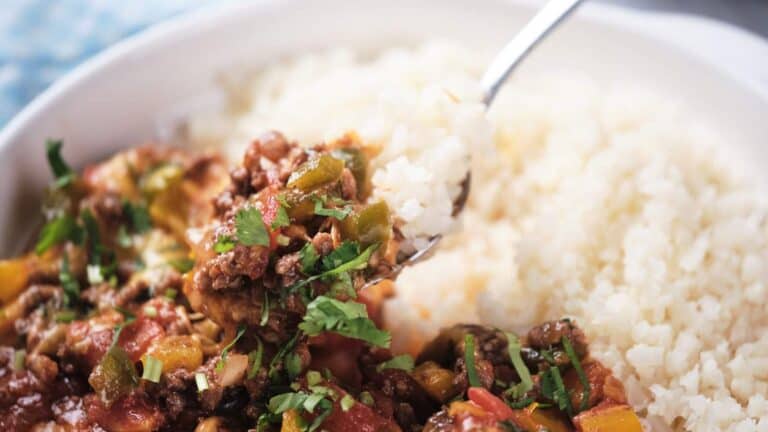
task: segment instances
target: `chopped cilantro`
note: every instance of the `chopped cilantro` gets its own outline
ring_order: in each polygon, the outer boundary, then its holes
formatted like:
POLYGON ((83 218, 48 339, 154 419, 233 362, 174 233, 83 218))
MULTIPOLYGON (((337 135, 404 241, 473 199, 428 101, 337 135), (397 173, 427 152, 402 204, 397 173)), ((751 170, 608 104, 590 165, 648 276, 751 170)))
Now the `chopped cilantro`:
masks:
POLYGON ((285 207, 281 205, 279 206, 275 217, 271 224, 271 227, 273 230, 281 227, 290 226, 290 220, 285 207))
POLYGON ((368 318, 365 306, 354 301, 344 302, 325 296, 318 296, 307 307, 307 312, 299 328, 310 336, 314 336, 324 331, 330 331, 351 338, 362 340, 378 347, 389 347, 391 337, 388 332, 378 329, 374 323, 368 318))
POLYGON ((562 336, 562 343, 566 353, 570 360, 576 372, 582 387, 581 401, 579 410, 583 411, 589 408, 590 384, 585 372, 577 355, 569 339, 566 336, 562 336))
POLYGON ((282 345, 270 362, 269 366, 268 375, 272 379, 278 371, 278 366, 283 360, 288 352, 293 349, 301 334, 301 332, 296 332, 289 341, 282 345))
POLYGON ((54 321, 61 323, 68 323, 74 321, 77 317, 77 313, 72 310, 62 310, 54 313, 54 321))
POLYGON ((517 374, 522 381, 508 390, 514 398, 518 398, 522 397, 532 389, 534 385, 530 373, 521 356, 521 345, 517 336, 511 333, 505 333, 508 343, 508 353, 510 357, 510 360, 517 374))
POLYGON ((544 397, 554 402, 561 411, 565 411, 569 417, 573 417, 573 409, 571 403, 570 397, 564 385, 558 366, 552 366, 541 375, 541 392, 544 397))
POLYGON ((381 363, 376 368, 379 372, 385 369, 399 369, 408 372, 412 371, 414 367, 414 359, 409 355, 405 354, 403 355, 399 355, 391 359, 381 363))
POLYGON ((258 344, 257 349, 252 351, 248 354, 248 358, 250 366, 247 375, 247 379, 252 379, 257 376, 258 372, 261 368, 263 359, 263 344, 260 339, 257 339, 258 344))
POLYGON ((270 246, 270 237, 263 220, 262 213, 258 208, 252 207, 248 207, 238 211, 235 218, 235 224, 237 232, 238 241, 245 246, 256 246, 254 245, 266 246, 270 246))
POLYGON ((70 167, 64 160, 61 154, 61 149, 64 143, 60 140, 49 140, 46 141, 46 154, 48 162, 55 179, 54 187, 60 188, 71 184, 76 175, 70 167))
POLYGON ((69 240, 79 243, 82 239, 83 233, 82 229, 71 215, 66 214, 48 222, 42 229, 37 243, 35 247, 35 254, 40 255, 46 251, 51 247, 62 242, 69 240))
POLYGON ((359 245, 358 243, 351 241, 346 241, 322 259, 322 268, 325 272, 336 268, 343 264, 352 260, 360 254, 359 245))
POLYGON ((465 364, 467 371, 467 375, 470 387, 480 387, 481 385, 475 363, 475 340, 473 334, 467 333, 464 337, 464 348, 465 364))
POLYGON ((376 403, 371 393, 367 391, 364 391, 359 394, 360 401, 364 404, 368 406, 372 406, 376 403))
POLYGON ((340 209, 338 208, 325 208, 324 206, 326 202, 321 198, 314 196, 311 198, 314 202, 314 214, 321 216, 332 217, 338 220, 342 220, 346 218, 352 210, 351 207, 347 206, 340 209))
POLYGON ((331 412, 333 405, 331 401, 326 398, 326 394, 316 393, 294 392, 296 393, 286 393, 275 396, 271 398, 268 404, 269 411, 274 414, 281 414, 289 410, 301 410, 313 414, 318 407, 322 411, 314 420, 310 426, 305 430, 308 432, 313 432, 319 427, 331 412))
POLYGON ((355 404, 355 400, 351 395, 347 394, 342 397, 340 404, 342 411, 347 412, 355 404))
POLYGON ((242 324, 238 329, 236 334, 232 341, 230 341, 223 349, 220 358, 215 367, 216 372, 221 372, 223 369, 230 349, 235 346, 235 345, 243 335, 245 333, 246 327, 242 324))
POLYGON ((310 386, 315 386, 319 384, 322 380, 323 379, 321 374, 320 373, 316 371, 311 370, 306 373, 306 377, 307 383, 310 386))
POLYGON ((273 397, 269 400, 268 409, 275 414, 281 414, 286 411, 293 409, 297 409, 302 408, 304 403, 309 395, 305 393, 285 393, 273 397))
POLYGON ((315 248, 311 242, 307 242, 302 248, 299 252, 300 259, 303 273, 308 274, 314 274, 316 264, 319 260, 319 256, 315 248))
POLYGON ((168 264, 180 273, 186 273, 190 271, 194 266, 194 261, 188 258, 178 258, 180 259, 175 259, 168 261, 168 264))
POLYGON ((143 366, 143 372, 140 378, 151 382, 158 383, 162 374, 163 362, 156 358, 151 355, 147 354, 142 360, 143 366))
POLYGON ((214 251, 219 254, 228 252, 234 248, 236 243, 230 236, 220 236, 214 244, 214 251))
POLYGON ((366 268, 371 255, 379 245, 375 244, 370 246, 358 256, 330 270, 325 271, 322 273, 307 278, 289 287, 289 291, 294 291, 316 280, 323 278, 337 277, 343 273, 356 270, 361 270, 366 268))
POLYGON ((127 215, 130 222, 132 231, 140 234, 150 230, 152 226, 149 212, 146 206, 138 204, 134 204, 126 200, 123 204, 123 212, 127 215))
POLYGON ((62 257, 59 275, 60 284, 61 284, 64 295, 64 303, 66 306, 70 306, 76 303, 79 298, 80 292, 80 286, 78 280, 71 274, 69 266, 69 258, 67 253, 63 253, 62 257))
POLYGON ((167 288, 164 293, 164 297, 169 300, 173 300, 177 297, 178 293, 178 291, 174 288, 167 288))
POLYGON ((285 367, 286 371, 291 379, 293 379, 298 376, 301 372, 302 367, 301 364, 301 358, 294 352, 290 352, 285 357, 285 367))

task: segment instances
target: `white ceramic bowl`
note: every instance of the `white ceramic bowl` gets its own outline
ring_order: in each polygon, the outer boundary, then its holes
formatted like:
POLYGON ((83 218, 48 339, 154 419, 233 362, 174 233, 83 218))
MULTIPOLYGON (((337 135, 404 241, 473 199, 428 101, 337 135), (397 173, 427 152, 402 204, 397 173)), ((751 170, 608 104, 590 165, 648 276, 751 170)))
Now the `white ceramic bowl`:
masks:
MULTIPOLYGON (((216 99, 216 75, 230 68, 258 66, 287 55, 339 45, 368 50, 433 38, 452 39, 483 47, 501 46, 533 13, 539 1, 471 0, 263 0, 200 11, 165 23, 113 47, 70 73, 41 95, 0 132, 0 200, 0 254, 8 255, 19 251, 37 219, 40 192, 50 178, 42 147, 47 137, 64 138, 66 158, 78 167, 131 145, 154 139, 184 114, 216 99)), ((731 142, 752 161, 768 167, 768 46, 756 37, 724 25, 686 17, 634 12, 590 3, 539 48, 517 73, 534 73, 539 69, 581 71, 605 81, 626 81, 656 88, 675 98, 686 100, 703 118, 728 134, 731 142)))

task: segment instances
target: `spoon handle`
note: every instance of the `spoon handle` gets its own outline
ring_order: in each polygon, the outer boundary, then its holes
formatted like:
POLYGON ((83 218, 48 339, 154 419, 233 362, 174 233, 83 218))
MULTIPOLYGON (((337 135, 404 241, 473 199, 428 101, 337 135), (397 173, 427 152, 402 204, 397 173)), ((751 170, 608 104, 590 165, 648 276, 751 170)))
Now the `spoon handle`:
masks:
POLYGON ((481 80, 481 84, 484 90, 483 101, 487 108, 491 104, 499 89, 510 73, 517 65, 532 49, 542 39, 580 4, 583 0, 550 0, 495 57, 486 70, 481 80))

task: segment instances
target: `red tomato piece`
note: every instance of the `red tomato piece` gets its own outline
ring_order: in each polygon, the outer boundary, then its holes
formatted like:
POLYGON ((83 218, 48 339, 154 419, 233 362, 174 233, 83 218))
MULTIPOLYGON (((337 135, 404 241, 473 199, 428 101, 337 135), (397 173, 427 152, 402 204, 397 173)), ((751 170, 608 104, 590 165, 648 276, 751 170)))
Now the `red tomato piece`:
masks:
POLYGON ((133 323, 125 327, 119 337, 118 345, 124 349, 132 361, 137 362, 146 351, 154 340, 163 336, 165 332, 162 326, 153 320, 145 317, 140 317, 133 323))
POLYGON ((468 391, 468 398, 473 402, 495 417, 499 421, 506 420, 513 417, 514 413, 510 407, 499 398, 484 388, 478 387, 471 387, 468 391))

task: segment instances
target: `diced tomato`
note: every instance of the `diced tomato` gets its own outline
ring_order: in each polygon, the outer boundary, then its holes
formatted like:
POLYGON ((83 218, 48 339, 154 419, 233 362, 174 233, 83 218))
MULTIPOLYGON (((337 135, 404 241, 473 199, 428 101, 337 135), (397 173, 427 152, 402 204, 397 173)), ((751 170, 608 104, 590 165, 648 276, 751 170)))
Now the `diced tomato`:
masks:
POLYGON ((361 385, 362 379, 362 375, 357 364, 357 360, 363 348, 363 342, 359 340, 348 338, 332 333, 324 333, 312 339, 310 343, 312 348, 312 360, 310 368, 314 370, 323 370, 327 369, 342 383, 352 388, 357 388, 361 385))
POLYGON ((132 361, 137 362, 150 346, 153 341, 161 337, 165 334, 163 327, 154 320, 144 317, 140 317, 133 323, 125 327, 119 337, 118 345, 124 349, 132 361))
POLYGON ((72 323, 67 330, 66 339, 66 345, 74 356, 84 363, 87 367, 91 369, 97 365, 106 352, 112 342, 113 334, 113 320, 107 319, 112 317, 98 317, 85 321, 77 321, 72 323))
POLYGON ((153 298, 146 303, 138 312, 137 316, 140 318, 145 317, 160 324, 163 328, 167 330, 169 326, 178 321, 179 317, 176 311, 176 304, 163 298, 153 298), (150 316, 146 315, 147 307, 154 308, 155 313, 150 316))
POLYGON ((334 390, 338 392, 339 396, 334 404, 332 412, 329 416, 322 424, 321 429, 337 432, 400 432, 401 430, 393 420, 385 418, 378 414, 370 407, 356 400, 353 405, 346 411, 343 410, 339 402, 346 393, 339 386, 331 386, 334 390))
POLYGON ((468 398, 491 415, 492 415, 499 421, 510 419, 514 414, 512 409, 498 397, 494 395, 484 388, 478 387, 471 387, 468 391, 468 398))
POLYGON ((112 432, 146 432, 158 430, 162 426, 163 416, 158 407, 150 403, 143 397, 134 393, 114 403, 111 407, 107 407, 93 394, 86 396, 85 404, 89 419, 97 423, 103 428, 112 432))

